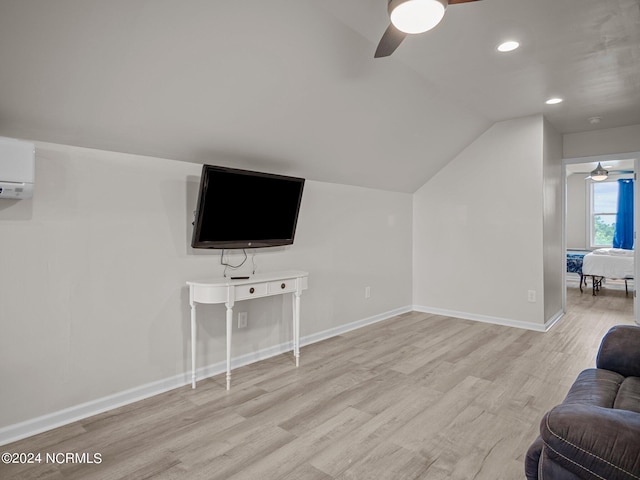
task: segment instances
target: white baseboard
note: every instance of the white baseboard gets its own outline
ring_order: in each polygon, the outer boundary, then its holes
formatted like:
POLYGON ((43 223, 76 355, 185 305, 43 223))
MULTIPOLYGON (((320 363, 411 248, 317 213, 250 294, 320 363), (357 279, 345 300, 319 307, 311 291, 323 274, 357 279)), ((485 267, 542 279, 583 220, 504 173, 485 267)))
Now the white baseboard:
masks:
POLYGON ((0 446, 68 424, 94 415, 138 401, 182 386, 190 382, 185 374, 150 383, 94 400, 15 424, 0 428, 0 446))
POLYGON ((564 311, 560 310, 548 320, 545 323, 545 332, 550 330, 564 315, 564 311))
POLYGON ((318 342, 347 332, 388 319, 401 314, 407 313, 412 311, 412 306, 406 306, 357 321, 343 325, 301 338, 301 345, 306 345, 318 342))
POLYGON ((457 318, 512 327, 542 332, 546 332, 565 314, 561 311, 556 314, 548 321, 544 324, 540 324, 511 319, 507 319, 503 318, 465 312, 415 305, 414 304, 413 310, 418 312, 427 313, 457 318))
MULTIPOLYGON (((146 384, 81 404, 15 424, 0 428, 0 446, 8 444, 82 419, 187 385, 191 383, 190 371, 186 373, 146 384)), ((412 310, 410 305, 384 313, 336 327, 300 338, 301 346, 312 344, 368 325, 382 321, 412 310)), ((269 358, 292 350, 292 341, 258 351, 232 358, 232 368, 236 368, 269 358)), ((226 371, 226 362, 222 361, 197 369, 196 375, 199 380, 220 374, 226 371)))

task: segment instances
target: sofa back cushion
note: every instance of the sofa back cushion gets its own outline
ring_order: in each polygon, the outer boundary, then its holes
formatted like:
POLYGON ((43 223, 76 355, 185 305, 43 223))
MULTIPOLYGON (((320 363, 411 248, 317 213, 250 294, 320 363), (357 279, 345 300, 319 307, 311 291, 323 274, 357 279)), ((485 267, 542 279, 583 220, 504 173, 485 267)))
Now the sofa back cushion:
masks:
POLYGON ((627 377, 620 386, 617 396, 614 403, 614 408, 617 409, 627 410, 640 413, 640 377, 627 377))
POLYGON ((613 408, 617 397, 620 386, 626 378, 615 372, 599 369, 588 369, 581 372, 576 379, 563 402, 565 404, 576 404, 589 405, 609 408, 613 408))
POLYGON ((614 371, 626 377, 632 376, 636 377, 640 377, 640 350, 637 345, 640 345, 640 326, 626 325, 618 325, 611 328, 602 340, 596 361, 596 367, 604 369, 614 371))

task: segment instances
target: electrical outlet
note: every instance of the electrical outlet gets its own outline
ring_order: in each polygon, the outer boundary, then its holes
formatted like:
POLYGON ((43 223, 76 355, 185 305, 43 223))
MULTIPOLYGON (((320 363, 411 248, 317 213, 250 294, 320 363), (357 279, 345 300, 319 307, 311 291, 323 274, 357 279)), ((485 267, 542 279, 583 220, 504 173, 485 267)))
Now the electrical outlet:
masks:
POLYGON ((528 293, 528 302, 533 303, 537 302, 536 301, 536 291, 534 290, 529 290, 528 293))
POLYGON ((371 288, 370 286, 366 286, 365 289, 365 299, 369 299, 371 296, 371 288))
POLYGON ((239 312, 238 315, 238 328, 244 328, 248 326, 248 313, 246 312, 239 312))

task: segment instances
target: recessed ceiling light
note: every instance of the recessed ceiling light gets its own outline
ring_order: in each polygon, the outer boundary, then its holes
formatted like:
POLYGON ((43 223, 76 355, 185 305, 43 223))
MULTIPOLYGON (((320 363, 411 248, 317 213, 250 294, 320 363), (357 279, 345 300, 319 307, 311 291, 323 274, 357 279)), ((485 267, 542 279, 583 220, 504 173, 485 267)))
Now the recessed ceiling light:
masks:
POLYGON ((546 104, 551 105, 559 104, 559 103, 563 102, 563 99, 558 97, 553 97, 555 98, 551 98, 546 101, 546 104))
POLYGON ((602 118, 603 117, 597 116, 593 116, 595 117, 590 117, 588 120, 590 124, 598 124, 601 122, 602 118))
POLYGON ((497 46, 497 50, 501 52, 509 52, 515 50, 520 46, 519 42, 515 41, 507 41, 497 46))

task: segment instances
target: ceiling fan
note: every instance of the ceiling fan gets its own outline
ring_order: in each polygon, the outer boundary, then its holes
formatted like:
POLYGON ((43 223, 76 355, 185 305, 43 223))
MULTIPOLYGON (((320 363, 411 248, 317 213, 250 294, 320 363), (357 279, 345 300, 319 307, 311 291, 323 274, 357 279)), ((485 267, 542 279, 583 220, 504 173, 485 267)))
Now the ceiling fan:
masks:
POLYGON ((422 33, 435 27, 442 19, 448 5, 473 2, 478 0, 389 0, 388 7, 391 23, 384 33, 379 43, 374 56, 375 58, 386 57, 393 53, 408 34, 422 33))
POLYGON ((585 177, 585 180, 591 179, 597 182, 602 181, 608 178, 609 174, 618 175, 629 174, 633 174, 635 170, 616 169, 618 170, 606 170, 599 161, 596 168, 590 172, 574 172, 580 174, 589 174, 589 176, 585 177))

